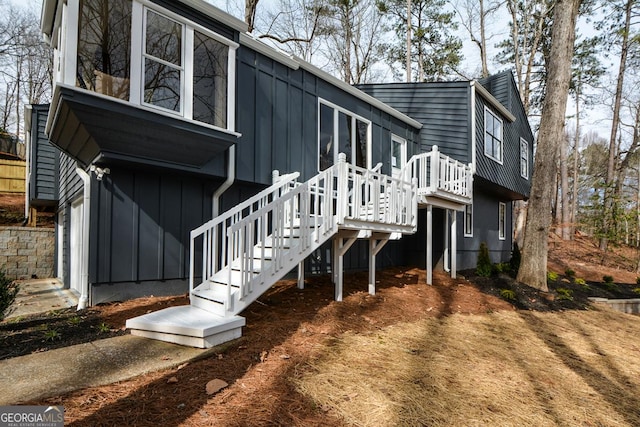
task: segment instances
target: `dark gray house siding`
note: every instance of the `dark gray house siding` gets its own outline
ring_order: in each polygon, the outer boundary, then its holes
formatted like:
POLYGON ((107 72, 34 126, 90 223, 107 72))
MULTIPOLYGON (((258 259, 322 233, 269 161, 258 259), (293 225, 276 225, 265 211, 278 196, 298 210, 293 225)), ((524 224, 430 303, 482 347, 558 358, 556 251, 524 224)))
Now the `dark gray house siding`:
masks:
POLYGON ((423 126, 419 135, 421 151, 429 151, 433 145, 438 145, 440 151, 449 156, 465 163, 470 163, 472 159, 471 147, 468 142, 471 129, 470 102, 470 82, 464 82, 370 84, 357 86, 360 89, 401 112, 419 121, 423 126))
POLYGON ((45 134, 45 128, 49 107, 48 105, 32 105, 31 132, 29 167, 30 174, 29 189, 29 201, 32 206, 55 206, 57 203, 58 194, 59 166, 59 150, 49 142, 49 140, 45 134))
POLYGON ((271 172, 276 169, 283 173, 300 172, 302 179, 308 179, 318 173, 318 98, 328 101, 372 122, 372 144, 371 149, 372 165, 383 162, 383 171, 390 172, 391 132, 408 140, 408 156, 418 151, 417 140, 418 130, 408 125, 302 68, 292 69, 242 45, 238 50, 237 131, 242 134, 237 143, 237 167, 239 180, 267 184, 271 183, 271 172))
MULTIPOLYGON (((104 159, 98 165, 111 168, 100 182, 91 173, 90 239, 89 260, 90 304, 127 299, 147 294, 161 295, 188 292, 190 231, 212 218, 212 194, 223 182, 227 154, 222 152, 200 170, 152 165, 134 158, 104 159)), ((241 46, 237 52, 236 130, 242 135, 236 142, 236 175, 234 185, 222 195, 221 210, 226 210, 245 200, 272 182, 272 170, 277 169, 282 173, 300 171, 302 181, 318 173, 318 103, 321 98, 371 122, 371 160, 373 165, 382 161, 384 171, 391 172, 391 132, 406 139, 408 155, 418 152, 417 137, 419 130, 326 81, 303 68, 292 69, 245 46, 241 46)), ((60 156, 60 209, 64 221, 63 258, 65 277, 69 277, 70 205, 83 194, 83 184, 76 170, 77 162, 62 152, 60 156)), ((345 260, 347 270, 366 268, 368 248, 364 242, 351 249, 345 260)), ((307 271, 329 272, 330 258, 321 256, 307 262, 307 271)), ((399 261, 397 252, 390 251, 378 265, 382 267, 399 261)))
POLYGON ((476 175, 502 187, 503 196, 512 200, 527 199, 530 192, 530 182, 533 163, 533 136, 526 116, 522 107, 516 87, 510 72, 504 72, 489 78, 486 88, 517 118, 513 123, 503 119, 503 163, 499 163, 485 155, 484 146, 484 127, 485 107, 500 117, 500 114, 484 99, 479 96, 476 105, 476 175), (528 142, 528 178, 522 177, 520 167, 520 137, 528 142))
POLYGON ((512 211, 512 205, 511 200, 496 192, 497 187, 480 179, 474 182, 473 219, 473 232, 471 237, 464 236, 464 212, 458 212, 457 220, 459 225, 457 259, 458 268, 462 270, 476 268, 478 252, 481 242, 486 243, 493 263, 506 262, 510 259, 513 244, 512 211), (505 204, 506 216, 505 239, 499 239, 499 206, 501 202, 505 204))

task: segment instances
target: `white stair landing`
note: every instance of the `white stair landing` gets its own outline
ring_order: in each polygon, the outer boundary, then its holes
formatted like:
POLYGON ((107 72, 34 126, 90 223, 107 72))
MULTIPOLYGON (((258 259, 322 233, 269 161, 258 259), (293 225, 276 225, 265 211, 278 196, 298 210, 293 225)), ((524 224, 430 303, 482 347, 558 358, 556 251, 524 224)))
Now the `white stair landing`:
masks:
POLYGON ((242 329, 246 322, 244 317, 236 316, 223 317, 193 306, 187 305, 183 306, 172 307, 126 320, 126 327, 131 330, 131 334, 192 347, 205 348, 210 348, 228 341, 241 337, 242 329))

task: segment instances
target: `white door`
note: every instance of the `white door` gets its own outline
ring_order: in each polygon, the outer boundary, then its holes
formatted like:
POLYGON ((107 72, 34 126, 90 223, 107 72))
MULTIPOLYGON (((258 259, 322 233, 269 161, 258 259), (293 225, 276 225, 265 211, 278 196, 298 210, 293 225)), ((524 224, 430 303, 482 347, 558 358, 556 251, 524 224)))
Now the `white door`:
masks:
POLYGON ((392 134, 391 149, 391 160, 392 176, 399 179, 401 170, 406 164, 407 160, 406 143, 405 139, 392 134))
POLYGON ((79 294, 81 293, 82 255, 83 250, 82 246, 83 238, 83 199, 80 199, 71 205, 70 223, 70 249, 69 254, 70 288, 79 294))

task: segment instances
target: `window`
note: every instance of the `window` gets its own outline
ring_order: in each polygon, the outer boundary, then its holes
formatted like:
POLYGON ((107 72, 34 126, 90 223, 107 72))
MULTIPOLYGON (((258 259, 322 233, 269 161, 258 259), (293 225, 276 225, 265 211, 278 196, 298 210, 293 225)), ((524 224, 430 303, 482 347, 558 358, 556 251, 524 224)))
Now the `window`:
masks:
POLYGON ((369 149, 370 133, 370 122, 324 100, 319 100, 319 170, 325 170, 337 162, 339 153, 345 153, 347 162, 363 168, 370 167, 369 149))
POLYGON ((155 7, 146 7, 140 2, 129 0, 80 0, 80 12, 77 73, 76 83, 78 87, 121 99, 225 129, 233 130, 234 98, 234 63, 236 44, 171 12, 155 7))
POLYGON ((499 202, 499 239, 501 240, 505 240, 506 236, 506 204, 502 202, 499 202))
POLYGON ((484 149, 485 155, 499 163, 503 163, 503 143, 502 139, 503 137, 502 120, 501 120, 487 108, 485 108, 485 122, 484 145, 484 149))
POLYGON ((131 41, 132 0, 112 0, 108 2, 101 0, 80 0, 77 59, 76 86, 85 89, 124 100, 129 100, 130 90, 131 41))
POLYGON ((470 205, 465 205, 464 216, 464 237, 473 237, 473 205, 469 204, 470 205))
POLYGON ((406 162, 407 153, 406 152, 406 140, 402 138, 392 134, 391 141, 391 162, 392 176, 396 178, 400 177, 401 170, 405 166, 406 162))
POLYGON ((526 179, 530 178, 529 177, 529 145, 527 141, 521 138, 520 141, 520 166, 521 176, 526 179))
POLYGON ((146 14, 144 64, 144 102, 162 108, 182 113, 182 85, 184 70, 182 56, 183 25, 178 23, 155 12, 147 9, 146 14))

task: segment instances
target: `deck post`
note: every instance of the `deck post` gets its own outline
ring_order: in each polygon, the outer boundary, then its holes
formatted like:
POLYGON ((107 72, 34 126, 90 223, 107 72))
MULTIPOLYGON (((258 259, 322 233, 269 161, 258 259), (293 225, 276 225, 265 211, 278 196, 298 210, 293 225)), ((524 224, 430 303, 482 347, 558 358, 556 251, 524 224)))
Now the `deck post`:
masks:
POLYGON ((433 257, 433 250, 432 246, 433 230, 432 222, 433 212, 433 205, 429 204, 426 209, 427 209, 427 231, 426 264, 426 280, 428 285, 432 284, 433 269, 432 265, 433 257))
POLYGON ((334 274, 335 282, 335 301, 342 301, 343 297, 343 264, 344 266, 343 257, 357 239, 356 237, 349 237, 347 238, 340 236, 335 238, 333 243, 334 249, 334 260, 335 270, 334 274))
POLYGON ((451 278, 455 279, 457 275, 456 271, 457 269, 457 211, 452 210, 451 229, 451 236, 450 240, 451 244, 451 249, 450 272, 451 278))
POLYGON ((298 265, 298 279, 297 288, 300 289, 304 289, 304 260, 302 260, 298 265))
POLYGON ((450 250, 450 243, 448 230, 449 228, 449 213, 450 213, 449 209, 446 209, 444 219, 444 254, 443 259, 444 269, 446 272, 450 272, 450 264, 449 260, 450 250))
POLYGON ((377 236, 373 235, 369 240, 369 284, 368 288, 370 295, 375 295, 375 260, 376 256, 383 247, 388 243, 390 235, 386 234, 383 236, 377 236))

